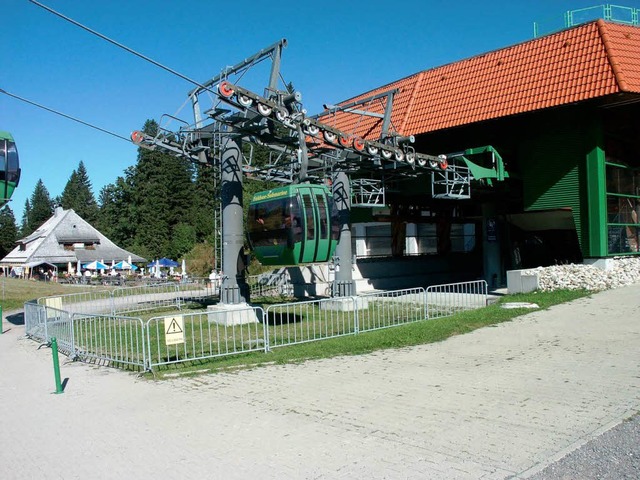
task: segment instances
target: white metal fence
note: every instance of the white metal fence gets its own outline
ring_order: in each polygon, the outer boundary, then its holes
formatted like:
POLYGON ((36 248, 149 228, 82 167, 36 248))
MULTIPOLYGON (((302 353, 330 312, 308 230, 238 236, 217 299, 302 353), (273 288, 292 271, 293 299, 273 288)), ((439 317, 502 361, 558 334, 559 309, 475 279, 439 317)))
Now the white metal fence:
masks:
POLYGON ((134 366, 145 368, 145 336, 142 319, 110 315, 72 313, 35 303, 25 303, 25 333, 33 339, 48 344, 54 336, 57 340, 59 351, 73 358, 114 366, 134 366))
POLYGON ((488 291, 488 286, 486 281, 482 280, 431 286, 426 289, 426 294, 425 298, 426 306, 426 317, 431 319, 449 316, 468 310, 480 308, 487 305, 488 291))
POLYGON ((146 311, 169 307, 175 307, 180 308, 185 302, 202 300, 217 295, 217 289, 209 283, 201 279, 196 279, 186 282, 175 282, 155 283, 130 287, 121 287, 110 290, 88 291, 49 297, 38 298, 37 303, 73 313, 84 314, 100 314, 121 315, 134 312, 146 311))
POLYGON ((211 311, 178 315, 161 316, 152 318, 147 321, 145 327, 148 357, 147 364, 148 368, 184 362, 191 362, 205 359, 255 351, 265 350, 265 337, 263 324, 259 321, 265 316, 261 307, 250 307, 245 309, 228 311, 211 311), (167 339, 172 329, 179 335, 178 341, 174 344, 167 339))
MULTIPOLYGON (((141 318, 105 313, 80 311, 90 306, 93 297, 98 308, 104 308, 104 298, 99 296, 89 297, 78 294, 38 299, 38 303, 25 303, 25 328, 28 336, 45 343, 56 337, 61 351, 72 357, 112 366, 133 367, 149 370, 162 366, 258 351, 338 337, 430 319, 453 315, 462 311, 483 307, 487 304, 488 291, 486 281, 477 281, 410 289, 370 293, 356 296, 323 299, 271 305, 265 310, 260 307, 249 307, 245 309, 214 309, 203 312, 156 316, 144 322, 141 318)), ((184 286, 184 290, 174 289, 136 291, 127 296, 120 292, 110 296, 112 312, 115 305, 141 310, 140 298, 157 308, 181 303, 187 295, 209 295, 207 284, 196 287, 184 286)))
POLYGON ((109 315, 98 315, 74 314, 72 319, 73 345, 73 355, 84 361, 95 362, 113 366, 134 366, 145 368, 146 363, 145 340, 144 326, 142 320, 138 318, 109 315))
POLYGON ((380 329, 423 320, 427 318, 426 313, 425 292, 423 288, 369 293, 359 296, 362 308, 358 310, 358 331, 364 331, 380 329))
POLYGON ((356 333, 356 309, 357 297, 343 297, 272 305, 266 309, 266 317, 264 321, 266 328, 267 348, 273 348, 319 340, 356 333))

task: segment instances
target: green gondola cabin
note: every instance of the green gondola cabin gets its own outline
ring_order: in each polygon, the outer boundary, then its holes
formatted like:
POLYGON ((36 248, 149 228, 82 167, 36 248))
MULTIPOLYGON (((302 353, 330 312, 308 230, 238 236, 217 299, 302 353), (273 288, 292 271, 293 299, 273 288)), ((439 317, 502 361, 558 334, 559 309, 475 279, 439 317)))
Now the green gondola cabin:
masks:
POLYGON ((0 131, 0 207, 4 206, 10 199, 19 182, 20 176, 20 172, 18 155, 15 143, 12 135, 8 132, 0 131))
POLYGON ((324 185, 299 184, 281 187, 255 194, 250 204, 247 222, 247 231, 252 249, 257 259, 264 265, 294 265, 329 261, 333 255, 338 239, 339 231, 337 217, 330 190, 324 185))

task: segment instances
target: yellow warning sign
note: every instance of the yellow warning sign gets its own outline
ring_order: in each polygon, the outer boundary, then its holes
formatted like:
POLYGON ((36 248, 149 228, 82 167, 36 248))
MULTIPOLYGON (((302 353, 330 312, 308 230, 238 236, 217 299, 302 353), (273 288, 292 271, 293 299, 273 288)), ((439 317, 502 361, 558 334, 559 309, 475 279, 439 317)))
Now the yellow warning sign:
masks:
POLYGON ((165 332, 165 343, 167 346, 172 345, 183 343, 185 342, 184 333, 184 320, 182 315, 179 316, 167 317, 164 320, 165 332))

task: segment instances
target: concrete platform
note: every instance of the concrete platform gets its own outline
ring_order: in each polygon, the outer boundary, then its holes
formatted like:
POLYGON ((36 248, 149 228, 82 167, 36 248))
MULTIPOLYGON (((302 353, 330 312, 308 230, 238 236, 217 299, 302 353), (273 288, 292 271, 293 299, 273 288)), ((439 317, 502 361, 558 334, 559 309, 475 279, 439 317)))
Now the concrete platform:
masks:
POLYGON ((226 326, 243 325, 243 324, 256 323, 259 321, 254 310, 251 305, 245 303, 243 304, 220 304, 207 306, 208 321, 211 323, 215 323, 226 326))

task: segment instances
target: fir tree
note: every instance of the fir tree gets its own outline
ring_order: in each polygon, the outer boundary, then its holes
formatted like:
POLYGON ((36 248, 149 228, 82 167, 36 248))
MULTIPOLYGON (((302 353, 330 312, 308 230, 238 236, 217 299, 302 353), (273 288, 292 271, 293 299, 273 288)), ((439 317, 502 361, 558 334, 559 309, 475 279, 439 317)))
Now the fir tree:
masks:
MULTIPOLYGON (((139 149, 137 165, 131 170, 131 197, 134 205, 133 218, 136 228, 134 245, 142 254, 152 258, 167 254, 171 248, 171 236, 177 225, 181 223, 192 224, 193 188, 193 168, 189 161, 159 152, 139 149)), ((150 120, 145 123, 143 131, 151 136, 156 134, 158 126, 155 121, 150 120)))
POLYGON ((15 246, 15 243, 18 238, 18 228, 16 224, 14 213, 8 205, 0 209, 0 258, 4 258, 15 246))
POLYGON ((28 226, 28 220, 31 213, 31 205, 29 199, 26 199, 21 222, 20 231, 20 236, 25 237, 31 233, 28 226))
POLYGON ((50 218, 53 212, 53 203, 47 189, 41 179, 39 179, 30 198, 25 204, 25 208, 20 233, 23 237, 29 235, 42 225, 46 220, 50 218))
POLYGON ((131 167, 125 171, 125 177, 118 177, 115 183, 106 185, 100 192, 99 197, 99 212, 96 227, 111 240, 124 248, 131 248, 135 241, 135 233, 136 229, 135 218, 135 206, 132 200, 131 167))
POLYGON ((60 203, 64 209, 72 209, 79 215, 88 222, 92 224, 97 220, 98 214, 98 206, 93 193, 91 184, 84 163, 80 160, 78 169, 73 171, 64 189, 60 198, 60 203))
POLYGON ((194 190, 193 210, 191 214, 192 225, 194 226, 196 235, 196 242, 202 242, 213 237, 214 230, 214 216, 220 204, 220 193, 215 171, 210 165, 198 165, 196 168, 196 176, 194 190))

